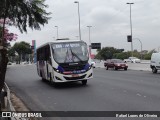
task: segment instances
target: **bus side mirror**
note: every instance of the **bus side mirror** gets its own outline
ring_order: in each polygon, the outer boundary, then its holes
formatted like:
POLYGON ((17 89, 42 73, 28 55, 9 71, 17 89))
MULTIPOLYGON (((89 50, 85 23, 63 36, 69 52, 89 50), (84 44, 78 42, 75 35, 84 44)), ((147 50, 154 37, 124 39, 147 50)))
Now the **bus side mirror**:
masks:
POLYGON ((91 67, 95 68, 95 63, 92 62, 91 65, 91 67))

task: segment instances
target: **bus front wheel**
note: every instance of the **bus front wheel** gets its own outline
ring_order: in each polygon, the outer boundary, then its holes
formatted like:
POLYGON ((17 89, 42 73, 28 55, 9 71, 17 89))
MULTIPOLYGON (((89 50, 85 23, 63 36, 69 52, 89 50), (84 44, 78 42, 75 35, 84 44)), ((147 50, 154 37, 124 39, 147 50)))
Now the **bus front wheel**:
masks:
POLYGON ((42 78, 42 81, 45 82, 46 82, 46 79, 42 78))
POLYGON ((55 82, 52 80, 50 80, 50 84, 55 87, 56 87, 56 82, 55 82))
POLYGON ((153 73, 157 73, 157 69, 154 67, 152 67, 152 71, 153 73))
POLYGON ((82 83, 82 85, 86 85, 87 84, 87 80, 83 80, 82 83))

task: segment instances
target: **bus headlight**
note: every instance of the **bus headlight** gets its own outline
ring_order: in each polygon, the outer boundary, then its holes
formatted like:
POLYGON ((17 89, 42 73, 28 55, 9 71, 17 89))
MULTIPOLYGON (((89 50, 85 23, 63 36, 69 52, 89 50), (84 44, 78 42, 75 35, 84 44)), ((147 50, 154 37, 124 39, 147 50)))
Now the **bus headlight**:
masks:
POLYGON ((58 68, 54 68, 53 66, 54 71, 58 73, 63 73, 64 69, 62 67, 58 66, 58 68))

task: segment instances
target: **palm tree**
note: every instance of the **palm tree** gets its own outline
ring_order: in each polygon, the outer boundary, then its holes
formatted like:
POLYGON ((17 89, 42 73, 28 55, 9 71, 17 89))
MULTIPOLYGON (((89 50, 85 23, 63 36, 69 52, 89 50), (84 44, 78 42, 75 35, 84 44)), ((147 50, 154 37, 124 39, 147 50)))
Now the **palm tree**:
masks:
POLYGON ((5 28, 6 20, 9 19, 11 24, 17 27, 18 27, 21 32, 27 32, 27 27, 29 27, 32 29, 40 30, 40 25, 44 25, 44 24, 48 23, 49 18, 48 16, 52 13, 47 13, 45 9, 48 6, 44 4, 45 0, 0 0, 0 19, 2 19, 4 20, 1 32, 0 46, 1 46, 0 53, 1 60, 0 63, 0 94, 3 87, 5 78, 6 69, 8 60, 6 54, 7 54, 7 50, 3 47, 5 42, 4 33, 5 28))

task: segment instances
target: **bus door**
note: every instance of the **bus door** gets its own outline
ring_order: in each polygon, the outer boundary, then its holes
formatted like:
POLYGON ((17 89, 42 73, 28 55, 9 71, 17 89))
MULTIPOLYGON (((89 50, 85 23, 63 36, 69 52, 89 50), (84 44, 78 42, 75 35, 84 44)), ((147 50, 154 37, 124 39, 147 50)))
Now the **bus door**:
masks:
POLYGON ((45 53, 46 67, 46 76, 48 80, 51 80, 52 78, 52 66, 51 59, 50 46, 48 45, 45 49, 45 53))

